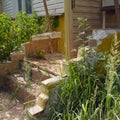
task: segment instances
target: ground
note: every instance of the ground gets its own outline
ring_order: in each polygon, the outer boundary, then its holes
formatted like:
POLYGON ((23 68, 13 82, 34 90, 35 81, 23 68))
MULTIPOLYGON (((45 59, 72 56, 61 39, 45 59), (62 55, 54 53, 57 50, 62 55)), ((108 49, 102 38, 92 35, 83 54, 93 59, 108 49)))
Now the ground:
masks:
MULTIPOLYGON (((9 89, 3 91, 3 89, 0 89, 0 120, 23 120, 23 104, 18 100, 14 97, 13 96, 9 91, 9 89)), ((51 76, 56 76, 61 74, 61 66, 62 62, 64 62, 65 61, 64 56, 65 55, 59 54, 47 54, 49 55, 45 55, 45 59, 31 58, 27 59, 28 63, 32 64, 33 66, 38 67, 38 66, 42 69, 48 71, 46 72, 50 72, 48 73, 53 75, 51 76)), ((14 83, 21 84, 24 84, 25 81, 22 81, 25 79, 21 79, 19 78, 24 78, 24 75, 19 73, 17 73, 10 75, 12 76, 11 78, 15 77, 18 79, 13 79, 12 82, 16 81, 16 80, 18 81, 14 83)), ((32 87, 33 92, 37 87, 32 87)), ((21 92, 21 96, 26 92, 21 92)), ((34 83, 33 84, 32 86, 37 83, 32 82, 34 83)), ((12 84, 13 84, 13 83, 9 82, 12 84)), ((34 93, 36 93, 35 91, 34 93)), ((27 88, 26 89, 27 91, 27 88)))
POLYGON ((0 120, 23 120, 23 106, 16 98, 12 99, 12 96, 8 93, 4 91, 0 91, 0 120))

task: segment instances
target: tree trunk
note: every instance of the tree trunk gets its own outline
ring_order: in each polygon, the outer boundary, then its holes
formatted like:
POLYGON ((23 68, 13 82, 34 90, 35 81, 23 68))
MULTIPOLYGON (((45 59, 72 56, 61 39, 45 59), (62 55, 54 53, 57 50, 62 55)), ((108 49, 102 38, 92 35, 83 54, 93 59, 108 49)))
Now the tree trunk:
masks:
POLYGON ((119 29, 120 27, 120 13, 119 4, 119 0, 114 0, 115 10, 117 21, 117 25, 119 29))
POLYGON ((45 10, 47 21, 47 23, 49 27, 49 31, 52 32, 52 28, 49 15, 48 9, 47 5, 46 0, 43 0, 43 2, 45 10))

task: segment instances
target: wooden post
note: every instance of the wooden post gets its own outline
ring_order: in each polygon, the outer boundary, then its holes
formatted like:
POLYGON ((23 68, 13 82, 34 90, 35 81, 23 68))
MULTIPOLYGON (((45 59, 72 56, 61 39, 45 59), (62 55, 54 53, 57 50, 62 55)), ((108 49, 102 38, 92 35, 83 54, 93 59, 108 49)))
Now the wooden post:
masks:
POLYGON ((120 13, 119 4, 119 0, 114 0, 115 10, 117 21, 117 25, 119 29, 120 27, 120 13))
POLYGON ((46 0, 43 0, 45 11, 48 24, 49 28, 49 31, 52 32, 52 28, 50 19, 48 9, 47 5, 46 0))
MULTIPOLYGON (((49 14, 47 5, 46 0, 43 0, 45 10, 47 21, 48 27, 49 25, 49 31, 52 32, 52 28, 49 14)), ((52 45, 51 42, 51 38, 49 36, 49 42, 50 52, 53 53, 52 45)))
POLYGON ((73 43, 73 25, 72 27, 73 23, 72 13, 71 4, 71 0, 64 0, 65 15, 65 46, 66 56, 69 57, 67 56, 72 57, 72 53, 73 43))
POLYGON ((101 12, 103 13, 103 22, 102 20, 103 24, 102 22, 102 28, 105 29, 106 25, 106 12, 105 11, 101 12))

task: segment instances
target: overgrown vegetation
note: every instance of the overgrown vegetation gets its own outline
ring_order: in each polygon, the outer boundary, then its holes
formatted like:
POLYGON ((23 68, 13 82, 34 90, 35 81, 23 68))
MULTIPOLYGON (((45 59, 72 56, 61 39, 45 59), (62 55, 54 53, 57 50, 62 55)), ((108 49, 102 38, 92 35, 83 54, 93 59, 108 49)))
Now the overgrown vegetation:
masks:
MULTIPOLYGON (((91 58, 91 50, 87 51, 85 59, 80 61, 76 63, 73 63, 69 62, 68 69, 68 77, 64 84, 62 85, 60 93, 58 95, 58 100, 54 102, 54 109, 53 107, 54 112, 52 120, 103 120, 119 120, 120 118, 120 57, 117 55, 120 54, 117 50, 118 44, 117 40, 113 40, 116 42, 112 44, 111 52, 106 56, 107 61, 104 64, 103 68, 108 72, 104 73, 101 73, 97 72, 96 68, 98 61, 106 57, 104 57, 103 56, 105 55, 95 56, 91 58), (94 61, 94 57, 95 58, 97 57, 97 61, 94 61), (91 62, 88 60, 92 59, 92 61, 91 62)), ((103 64, 101 62, 101 68, 103 64)))
MULTIPOLYGON (((0 46, 0 60, 1 62, 8 59, 11 52, 16 51, 21 49, 21 44, 23 43, 31 40, 31 36, 36 34, 41 33, 48 32, 48 27, 46 23, 46 18, 44 17, 38 17, 34 12, 30 15, 29 15, 25 12, 21 12, 16 16, 15 20, 12 20, 10 16, 6 14, 0 14, 0 46)), ((53 28, 54 28, 58 26, 58 18, 56 17, 51 17, 51 23, 53 28)))
POLYGON ((52 114, 51 120, 120 120, 120 53, 119 49, 120 43, 118 39, 116 34, 111 47, 111 51, 108 53, 100 53, 96 51, 92 47, 91 49, 87 49, 83 48, 83 59, 77 62, 74 62, 68 61, 68 67, 66 70, 67 76, 68 76, 64 83, 61 86, 60 92, 56 94, 58 95, 58 100, 54 101, 54 104, 52 105, 53 115, 52 114))

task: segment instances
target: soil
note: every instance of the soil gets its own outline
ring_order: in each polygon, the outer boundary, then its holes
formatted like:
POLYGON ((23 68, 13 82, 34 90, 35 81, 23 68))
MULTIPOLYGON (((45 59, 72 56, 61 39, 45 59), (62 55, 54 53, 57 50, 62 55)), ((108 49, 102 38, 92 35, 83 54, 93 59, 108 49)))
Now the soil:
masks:
MULTIPOLYGON (((12 97, 11 94, 10 94, 6 91, 1 91, 0 89, 0 120, 23 120, 23 104, 15 98, 12 97)), ((61 63, 66 61, 65 60, 64 58, 65 58, 63 54, 53 53, 55 54, 48 54, 44 56, 44 59, 30 58, 26 60, 33 64, 40 67, 41 68, 46 70, 55 75, 60 75, 61 73, 61 63)), ((21 76, 18 76, 16 73, 15 75, 18 79, 19 77, 18 82, 21 82, 22 85, 26 84, 24 82, 26 81, 21 80, 21 76)), ((36 89, 36 87, 33 87, 33 90, 37 90, 36 89)), ((35 91, 33 92, 36 93, 35 91)))
POLYGON ((12 96, 8 93, 6 91, 4 92, 5 91, 0 91, 0 120, 23 120, 23 106, 16 98, 12 98, 12 96))
POLYGON ((61 75, 62 70, 60 69, 62 69, 61 66, 64 61, 65 63, 65 56, 62 54, 58 53, 54 53, 52 54, 48 54, 44 56, 44 59, 29 58, 28 60, 30 63, 40 67, 40 68, 45 70, 51 73, 52 74, 57 75, 61 75))

